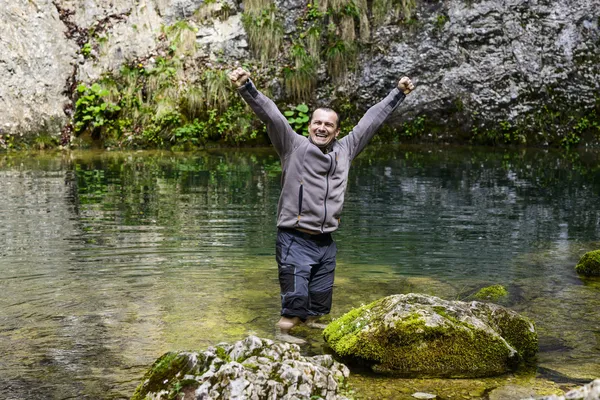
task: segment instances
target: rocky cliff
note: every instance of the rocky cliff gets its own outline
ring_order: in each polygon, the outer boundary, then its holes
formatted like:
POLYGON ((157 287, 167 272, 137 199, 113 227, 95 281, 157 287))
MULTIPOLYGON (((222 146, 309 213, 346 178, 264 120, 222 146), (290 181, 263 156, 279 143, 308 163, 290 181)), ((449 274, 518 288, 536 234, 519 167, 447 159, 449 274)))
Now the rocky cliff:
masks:
MULTIPOLYGON (((600 137, 600 0, 368 0, 323 0, 315 4, 302 0, 278 0, 274 3, 264 0, 139 0, 134 2, 119 0, 0 0, 0 130, 5 134, 34 136, 41 131, 58 138, 60 130, 73 121, 79 84, 91 85, 109 75, 118 75, 122 65, 139 65, 147 76, 164 58, 178 62, 179 69, 171 74, 175 86, 188 88, 201 81, 206 69, 224 70, 237 62, 251 68, 257 82, 281 103, 331 104, 350 115, 359 113, 386 93, 400 75, 410 75, 418 87, 389 122, 404 138, 420 137, 443 141, 462 140, 514 143, 570 145, 596 143, 600 137), (184 30, 168 30, 184 23, 195 36, 190 44, 184 30), (193 44, 194 52, 184 50, 193 44)), ((142 128, 130 128, 131 132, 118 135, 130 137, 142 128)), ((145 92, 151 85, 146 81, 138 89, 145 92)), ((63 141, 72 133, 63 129, 63 141)))

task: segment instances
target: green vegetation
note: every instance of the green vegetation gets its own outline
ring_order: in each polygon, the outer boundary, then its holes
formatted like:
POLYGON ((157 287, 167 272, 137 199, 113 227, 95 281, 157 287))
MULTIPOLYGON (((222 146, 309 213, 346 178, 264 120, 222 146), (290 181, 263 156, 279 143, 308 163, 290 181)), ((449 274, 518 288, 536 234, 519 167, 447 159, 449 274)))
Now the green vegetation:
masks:
MULTIPOLYGON (((166 399, 177 399, 179 393, 183 387, 199 384, 193 380, 184 380, 185 374, 197 372, 185 353, 181 353, 169 352, 160 357, 147 372, 142 380, 143 383, 138 386, 131 399, 134 400, 141 400, 145 399, 147 394, 159 391, 166 388, 169 392, 166 399)), ((196 364, 202 365, 204 361, 200 361, 196 364)), ((204 355, 198 354, 198 358, 204 355)))
POLYGON ((271 63, 278 58, 283 38, 283 27, 277 15, 277 9, 275 5, 271 5, 267 8, 256 8, 250 7, 247 12, 243 14, 242 22, 247 33, 251 48, 256 58, 260 59, 263 65, 271 63))
POLYGON ((303 103, 297 106, 291 110, 285 111, 284 114, 292 127, 296 132, 301 134, 308 137, 308 123, 310 118, 308 114, 309 110, 308 106, 303 103))
POLYGON ((436 18, 435 25, 438 30, 442 30, 445 25, 448 21, 448 17, 444 14, 438 14, 436 18))
POLYGON ((477 293, 472 296, 476 298, 484 300, 497 301, 504 297, 508 296, 508 291, 501 285, 492 285, 492 286, 481 288, 477 293))
POLYGON ((355 50, 353 43, 338 40, 329 46, 326 51, 326 57, 328 70, 334 82, 339 83, 343 83, 348 71, 348 66, 354 64, 355 50))
POLYGON ((110 132, 117 129, 115 125, 117 121, 115 117, 121 108, 109 100, 110 91, 102 88, 97 82, 90 87, 83 85, 79 85, 77 89, 79 97, 76 103, 74 118, 75 123, 74 128, 75 133, 79 134, 87 131, 91 133, 93 139, 99 139, 103 130, 110 132))
POLYGON ((288 97, 295 101, 308 101, 314 96, 314 92, 316 85, 317 76, 316 71, 316 61, 306 51, 304 47, 300 44, 293 44, 291 51, 294 62, 294 66, 283 68, 285 86, 288 97))
POLYGON ((86 58, 88 58, 90 56, 92 49, 92 45, 88 42, 86 43, 85 43, 81 49, 81 54, 86 58))
POLYGON ((600 276, 600 250, 594 250, 596 251, 591 251, 583 255, 577 264, 575 268, 578 273, 585 276, 600 276))
MULTIPOLYGON (((189 149, 203 146, 210 142, 236 145, 245 141, 264 142, 266 137, 264 128, 248 109, 231 85, 226 70, 218 67, 206 68, 200 73, 188 74, 182 60, 188 57, 194 57, 196 50, 195 29, 186 22, 180 22, 162 28, 163 41, 161 54, 152 60, 135 60, 121 68, 119 72, 106 75, 89 87, 79 84, 73 120, 73 133, 79 138, 89 136, 98 143, 107 147, 132 148, 149 147, 189 149)), ((80 139, 75 141, 75 145, 85 145, 80 139)))

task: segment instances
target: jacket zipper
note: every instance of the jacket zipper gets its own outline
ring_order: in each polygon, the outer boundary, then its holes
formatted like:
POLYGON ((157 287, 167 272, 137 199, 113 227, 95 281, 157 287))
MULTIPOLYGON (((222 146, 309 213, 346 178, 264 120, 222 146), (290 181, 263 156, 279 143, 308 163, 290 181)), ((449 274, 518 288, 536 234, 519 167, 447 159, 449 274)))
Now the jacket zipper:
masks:
POLYGON ((301 181, 300 183, 298 197, 298 219, 296 224, 298 224, 301 217, 302 206, 303 200, 303 182, 301 181))
POLYGON ((324 203, 324 216, 320 231, 323 233, 324 225, 326 221, 327 217, 327 201, 329 189, 329 178, 333 164, 333 159, 328 153, 328 155, 330 159, 330 164, 328 172, 326 178, 326 189, 324 203))

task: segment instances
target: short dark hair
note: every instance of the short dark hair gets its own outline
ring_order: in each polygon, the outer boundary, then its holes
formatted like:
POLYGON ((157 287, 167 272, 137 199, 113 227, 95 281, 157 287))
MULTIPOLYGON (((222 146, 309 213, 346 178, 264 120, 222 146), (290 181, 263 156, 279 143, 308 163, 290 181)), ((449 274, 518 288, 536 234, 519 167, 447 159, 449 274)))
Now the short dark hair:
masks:
POLYGON ((334 110, 330 108, 324 107, 318 107, 320 108, 316 108, 311 115, 309 122, 310 123, 311 123, 314 116, 314 113, 318 110, 322 110, 327 112, 331 112, 335 113, 336 117, 336 129, 339 128, 339 124, 340 120, 339 114, 334 110))

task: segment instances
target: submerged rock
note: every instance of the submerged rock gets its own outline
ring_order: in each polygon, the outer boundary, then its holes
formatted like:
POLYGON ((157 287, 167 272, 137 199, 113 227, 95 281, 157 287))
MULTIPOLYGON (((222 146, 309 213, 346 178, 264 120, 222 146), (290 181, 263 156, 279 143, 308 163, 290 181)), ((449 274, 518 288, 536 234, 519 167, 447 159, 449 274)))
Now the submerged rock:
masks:
POLYGON ((501 285, 494 285, 482 288, 473 296, 478 299, 483 300, 497 301, 507 296, 509 292, 501 285))
POLYGON ((152 399, 170 399, 179 394, 179 399, 310 399, 316 397, 331 400, 345 399, 339 392, 341 386, 349 376, 349 371, 344 365, 337 362, 329 355, 303 357, 298 346, 286 343, 275 343, 271 340, 250 336, 231 345, 220 344, 203 352, 169 352, 159 358, 145 375, 142 383, 137 388, 131 400, 152 399))
POLYGON ((587 253, 582 256, 575 268, 578 273, 587 276, 600 276, 600 250, 595 250, 587 253))
MULTIPOLYGON (((596 379, 590 383, 583 386, 583 387, 574 389, 568 392, 563 396, 554 395, 535 398, 539 400, 600 400, 600 379, 596 379)), ((534 398, 529 398, 525 400, 531 400, 534 398)))
POLYGON ((436 377, 477 377, 498 375, 515 368, 522 362, 532 360, 537 352, 538 340, 534 325, 529 319, 498 305, 479 302, 446 301, 436 297, 419 294, 389 296, 349 312, 329 325, 324 332, 325 340, 339 356, 369 365, 374 371, 403 376, 436 377))

